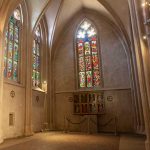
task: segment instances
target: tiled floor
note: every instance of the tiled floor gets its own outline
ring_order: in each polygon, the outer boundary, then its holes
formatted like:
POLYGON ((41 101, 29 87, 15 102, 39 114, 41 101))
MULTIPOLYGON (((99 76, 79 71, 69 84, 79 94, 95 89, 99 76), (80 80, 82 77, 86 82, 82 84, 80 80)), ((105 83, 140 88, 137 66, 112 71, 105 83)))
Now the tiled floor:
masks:
POLYGON ((83 134, 71 133, 67 134, 59 132, 51 132, 49 133, 43 133, 35 134, 35 135, 31 137, 15 139, 11 140, 7 140, 2 144, 0 146, 0 150, 145 150, 144 147, 144 138, 135 136, 136 137, 130 136, 116 136, 107 134, 103 134, 93 135, 83 134))

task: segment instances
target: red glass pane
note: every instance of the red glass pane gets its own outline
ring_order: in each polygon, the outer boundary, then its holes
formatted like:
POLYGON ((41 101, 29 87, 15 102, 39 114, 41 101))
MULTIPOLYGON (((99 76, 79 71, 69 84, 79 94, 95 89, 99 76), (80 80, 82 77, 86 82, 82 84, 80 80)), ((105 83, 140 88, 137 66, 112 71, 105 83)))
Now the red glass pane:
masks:
POLYGON ((86 56, 85 58, 86 70, 88 71, 92 70, 91 60, 91 56, 86 56))
POLYGON ((92 71, 87 71, 86 74, 87 86, 88 87, 92 87, 92 71))
POLYGON ((98 64, 100 62, 98 60, 98 56, 97 55, 93 55, 92 57, 93 69, 96 70, 94 69, 99 69, 98 65, 99 66, 98 64))
POLYGON ((80 42, 78 44, 78 53, 79 57, 83 56, 84 55, 84 51, 83 44, 84 43, 80 42))
POLYGON ((96 40, 92 40, 91 43, 92 55, 98 54, 97 53, 97 47, 96 40))
POLYGON ((79 60, 79 71, 84 71, 85 69, 84 57, 80 57, 79 60))
POLYGON ((12 41, 10 41, 8 47, 8 59, 11 59, 13 54, 12 55, 13 45, 12 41))
POLYGON ((99 70, 97 70, 93 72, 94 87, 95 86, 99 86, 100 84, 100 75, 99 70))

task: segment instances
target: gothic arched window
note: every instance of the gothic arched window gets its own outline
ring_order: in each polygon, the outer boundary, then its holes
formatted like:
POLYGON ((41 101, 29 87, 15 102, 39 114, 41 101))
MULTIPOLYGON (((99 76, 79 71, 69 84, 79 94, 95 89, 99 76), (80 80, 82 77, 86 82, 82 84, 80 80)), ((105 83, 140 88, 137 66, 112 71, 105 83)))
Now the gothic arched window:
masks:
POLYGON ((99 63, 100 63, 98 53, 98 44, 97 33, 96 29, 91 22, 86 19, 80 24, 80 25, 77 31, 76 40, 77 59, 78 65, 78 69, 79 87, 82 88, 88 88, 97 87, 101 85, 101 79, 99 63))
POLYGON ((40 79, 40 57, 41 51, 40 53, 41 47, 41 30, 40 25, 38 25, 34 33, 33 47, 32 52, 32 62, 33 66, 31 67, 33 67, 32 78, 33 87, 39 87, 40 85, 41 80, 40 79))
POLYGON ((15 9, 9 19, 7 29, 6 27, 5 40, 4 57, 4 77, 6 77, 6 78, 14 81, 19 82, 20 68, 20 59, 21 43, 21 39, 20 41, 21 33, 22 21, 21 8, 19 7, 15 9))

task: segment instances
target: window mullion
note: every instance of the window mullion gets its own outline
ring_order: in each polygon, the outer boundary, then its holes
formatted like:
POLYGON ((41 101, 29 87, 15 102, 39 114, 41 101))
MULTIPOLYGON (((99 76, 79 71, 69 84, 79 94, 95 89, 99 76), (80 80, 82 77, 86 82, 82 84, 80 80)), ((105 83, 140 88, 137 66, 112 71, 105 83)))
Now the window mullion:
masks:
MULTIPOLYGON (((6 78, 8 78, 8 47, 10 39, 9 38, 9 26, 8 24, 7 31, 8 32, 7 35, 8 33, 7 38, 7 42, 6 46, 7 44, 6 49, 6 67, 5 65, 6 69, 6 78)), ((6 35, 5 34, 5 36, 6 36, 6 35)))

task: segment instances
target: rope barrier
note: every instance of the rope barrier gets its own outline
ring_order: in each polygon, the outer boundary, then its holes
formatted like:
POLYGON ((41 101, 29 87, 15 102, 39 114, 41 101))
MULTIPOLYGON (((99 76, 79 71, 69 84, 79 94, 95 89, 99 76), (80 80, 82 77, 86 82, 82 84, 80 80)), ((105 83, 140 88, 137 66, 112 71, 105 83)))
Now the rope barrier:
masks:
MULTIPOLYGON (((68 127, 63 130, 68 129, 69 129, 69 124, 79 125, 85 122, 87 119, 97 126, 97 122, 95 121, 91 118, 88 119, 87 117, 83 118, 80 122, 73 122, 70 118, 66 117, 64 118, 66 119, 68 123, 68 127)), ((113 118, 112 118, 105 123, 103 124, 98 124, 98 126, 103 127, 107 126, 109 124, 113 121, 115 121, 115 135, 117 135, 117 118, 115 117, 113 118)), ((66 125, 65 124, 65 126, 66 126, 66 125)))
POLYGON ((66 118, 67 121, 72 124, 81 124, 87 120, 87 118, 82 118, 84 119, 77 123, 72 122, 70 119, 66 118))

